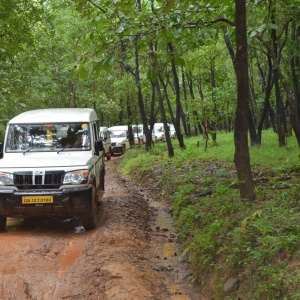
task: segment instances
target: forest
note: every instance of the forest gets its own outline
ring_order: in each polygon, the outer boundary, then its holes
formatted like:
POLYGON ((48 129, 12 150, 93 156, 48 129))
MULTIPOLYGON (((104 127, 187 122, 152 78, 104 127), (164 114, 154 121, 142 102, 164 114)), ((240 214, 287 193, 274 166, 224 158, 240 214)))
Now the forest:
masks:
MULTIPOLYGON (((179 153, 172 144, 176 143, 166 134, 167 159, 177 158, 182 166, 170 170, 162 164, 159 169, 185 176, 184 186, 178 181, 178 191, 171 190, 175 197, 174 209, 180 234, 190 243, 187 247, 193 265, 204 265, 195 278, 200 281, 200 271, 207 272, 213 268, 219 276, 223 270, 251 266, 244 274, 249 279, 255 272, 259 291, 243 299, 298 299, 299 290, 289 297, 289 291, 298 289, 299 270, 286 277, 283 270, 297 270, 289 265, 284 269, 282 260, 294 256, 293 267, 298 266, 299 242, 299 196, 297 179, 282 192, 283 181, 290 176, 292 169, 281 175, 270 171, 266 177, 261 176, 264 170, 252 170, 249 152, 258 152, 262 145, 275 152, 290 151, 293 144, 293 160, 299 156, 300 135, 300 0, 176 0, 161 1, 149 0, 0 0, 0 98, 1 104, 0 140, 3 140, 7 121, 21 112, 33 109, 60 107, 87 107, 96 109, 101 126, 126 125, 142 124, 148 138, 144 149, 153 154, 153 166, 157 161, 157 153, 150 141, 153 124, 158 122, 175 124, 179 153), (190 161, 182 167, 189 159, 190 138, 200 137, 214 145, 226 134, 233 137, 228 144, 234 144, 234 159, 239 197, 229 189, 230 183, 218 190, 213 198, 203 200, 203 208, 195 199, 186 200, 190 191, 196 195, 186 174, 199 179, 195 174, 195 161, 190 161), (273 182, 266 189, 258 190, 254 182, 267 179, 273 182), (276 144, 264 139, 271 133, 276 135, 276 144), (226 252, 227 260, 222 256, 216 264, 217 256, 226 252), (260 199, 274 199, 266 204, 260 199), (237 227, 238 220, 242 222, 242 228, 237 227), (270 268, 271 263, 276 267, 276 272, 270 268), (231 214, 240 209, 233 219, 231 214), (187 206, 188 200, 196 205, 187 206), (242 234, 251 229, 247 237, 242 234), (288 199, 283 207, 282 199, 288 199), (225 239, 229 235, 235 241, 225 239), (203 232, 197 227, 201 223, 203 232), (212 199, 216 204, 212 209, 212 199)), ((204 168, 228 175, 222 165, 220 169, 205 165, 204 168)), ((146 155, 144 168, 139 175, 148 171, 150 158, 146 155)), ((215 149, 210 151, 209 164, 218 155, 215 149)), ((198 180, 198 184, 211 183, 209 179, 198 180)), ((137 156, 133 151, 127 159, 137 156)), ((247 280, 243 295, 247 293, 247 280)))
MULTIPOLYGON (((200 134, 217 141, 216 131, 235 131, 235 160, 243 198, 254 199, 255 195, 249 160, 247 135, 249 131, 251 145, 261 145, 262 129, 272 128, 278 136, 278 147, 286 146, 288 136, 293 134, 300 144, 299 97, 299 56, 300 10, 298 0, 200 1, 140 1, 55 0, 47 1, 31 0, 26 1, 8 0, 0 3, 1 71, 0 91, 1 105, 1 136, 7 120, 25 110, 52 107, 92 107, 98 113, 102 126, 143 124, 146 135, 150 134, 154 122, 174 123, 180 148, 185 149, 184 138, 200 134)), ((167 136, 169 157, 174 155, 172 143, 167 136)), ((146 148, 151 149, 150 138, 146 148)))

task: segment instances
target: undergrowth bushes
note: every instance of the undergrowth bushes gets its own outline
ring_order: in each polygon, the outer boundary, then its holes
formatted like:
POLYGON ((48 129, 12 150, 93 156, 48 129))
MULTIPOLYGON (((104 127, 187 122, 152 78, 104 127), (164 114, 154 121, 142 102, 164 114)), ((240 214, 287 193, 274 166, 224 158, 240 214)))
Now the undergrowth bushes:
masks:
POLYGON ((233 159, 234 147, 232 134, 218 133, 218 143, 204 151, 204 147, 196 147, 199 137, 186 139, 187 150, 176 149, 176 141, 174 141, 175 157, 171 159, 167 157, 165 143, 156 144, 148 153, 143 149, 130 149, 122 159, 123 171, 133 176, 142 184, 152 185, 157 195, 163 195, 161 200, 168 201, 172 207, 175 223, 182 249, 181 255, 188 257, 193 271, 194 280, 202 286, 203 293, 214 295, 214 299, 300 299, 300 206, 299 185, 300 171, 297 144, 291 139, 287 148, 278 147, 276 136, 270 131, 263 133, 263 142, 261 146, 250 149, 251 160, 256 188, 257 199, 253 202, 240 199, 233 159), (234 278, 237 284, 228 292, 224 287, 228 278, 234 278))

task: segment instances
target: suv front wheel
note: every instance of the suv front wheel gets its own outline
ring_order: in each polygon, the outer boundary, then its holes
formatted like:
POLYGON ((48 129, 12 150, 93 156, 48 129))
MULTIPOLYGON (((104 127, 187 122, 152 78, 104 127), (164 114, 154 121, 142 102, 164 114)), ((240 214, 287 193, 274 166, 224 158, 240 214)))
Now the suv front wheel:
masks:
POLYGON ((97 196, 96 189, 97 188, 93 187, 92 197, 91 201, 91 205, 88 212, 82 215, 82 226, 87 230, 91 230, 96 228, 97 222, 97 204, 96 206, 97 200, 97 196))

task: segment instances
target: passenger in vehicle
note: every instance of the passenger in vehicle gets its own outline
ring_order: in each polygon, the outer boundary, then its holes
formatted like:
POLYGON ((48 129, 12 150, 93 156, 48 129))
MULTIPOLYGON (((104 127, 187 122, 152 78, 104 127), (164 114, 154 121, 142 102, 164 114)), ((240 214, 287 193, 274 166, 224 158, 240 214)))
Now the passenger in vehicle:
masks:
POLYGON ((88 134, 87 129, 85 126, 87 124, 82 124, 81 127, 73 128, 69 128, 67 135, 67 142, 65 147, 70 148, 77 148, 88 147, 90 146, 88 134))

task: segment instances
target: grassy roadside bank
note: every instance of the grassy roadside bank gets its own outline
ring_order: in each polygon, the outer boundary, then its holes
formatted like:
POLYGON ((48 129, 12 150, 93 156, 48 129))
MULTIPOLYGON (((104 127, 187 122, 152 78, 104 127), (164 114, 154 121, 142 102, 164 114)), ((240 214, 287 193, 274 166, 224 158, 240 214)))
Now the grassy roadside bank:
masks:
POLYGON ((251 202, 240 200, 235 169, 233 162, 234 148, 232 133, 218 133, 216 146, 209 143, 208 149, 204 152, 204 142, 201 137, 194 137, 185 140, 187 150, 178 149, 178 142, 174 140, 175 157, 171 159, 167 157, 167 149, 164 143, 156 144, 151 151, 145 152, 144 147, 128 150, 122 160, 122 169, 125 174, 129 174, 141 184, 152 186, 162 201, 169 201, 172 207, 175 223, 182 246, 182 256, 187 256, 192 266, 194 279, 202 287, 203 293, 210 299, 300 299, 300 202, 299 187, 300 171, 299 150, 294 137, 289 139, 287 147, 277 147, 277 136, 271 130, 263 133, 262 146, 249 149, 256 187, 257 200, 251 202))

